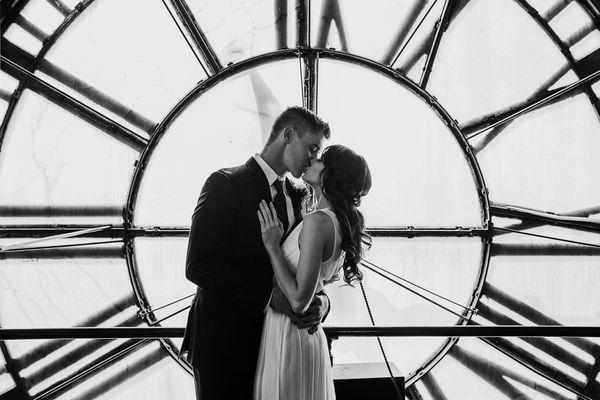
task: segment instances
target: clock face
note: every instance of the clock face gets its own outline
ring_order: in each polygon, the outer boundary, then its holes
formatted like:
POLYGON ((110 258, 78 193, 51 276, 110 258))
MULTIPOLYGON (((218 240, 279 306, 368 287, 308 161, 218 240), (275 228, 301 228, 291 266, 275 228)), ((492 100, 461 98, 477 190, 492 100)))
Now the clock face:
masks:
MULTIPOLYGON (((599 325, 599 266, 600 198, 600 39, 598 6, 592 1, 543 2, 526 0, 348 1, 269 2, 265 1, 28 1, 3 3, 0 111, 4 117, 0 133, 0 322, 2 328, 39 328, 81 326, 184 326, 195 288, 183 275, 191 214, 206 177, 219 168, 241 164, 263 147, 275 117, 288 105, 305 105, 330 123, 333 137, 325 144, 343 143, 368 159, 374 185, 361 206, 374 243, 361 268, 367 301, 378 326, 521 325, 599 325)), ((406 379, 408 399, 597 398, 600 394, 600 340, 584 338, 401 338, 382 338, 385 354, 406 379)), ((180 338, 165 340, 45 340, 0 342, 0 395, 30 398, 195 398, 189 364, 178 357, 180 338)), ((326 288, 332 304, 326 326, 370 326, 371 322, 361 289, 335 282, 326 288)), ((340 338, 333 342, 334 364, 384 362, 376 338, 340 338)))

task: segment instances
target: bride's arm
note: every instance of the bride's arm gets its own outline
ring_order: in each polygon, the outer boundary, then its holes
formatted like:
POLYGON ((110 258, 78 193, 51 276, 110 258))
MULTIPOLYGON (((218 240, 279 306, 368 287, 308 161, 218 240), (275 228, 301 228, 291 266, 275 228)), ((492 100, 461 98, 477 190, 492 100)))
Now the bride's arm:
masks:
POLYGON ((295 273, 285 258, 279 244, 278 235, 276 231, 279 227, 276 223, 277 219, 273 207, 261 207, 263 218, 261 225, 263 233, 263 240, 273 267, 278 284, 290 303, 295 313, 304 313, 312 301, 317 286, 322 256, 327 239, 331 233, 328 224, 329 217, 320 213, 313 213, 306 216, 303 221, 303 225, 300 237, 300 256, 298 265, 295 273))

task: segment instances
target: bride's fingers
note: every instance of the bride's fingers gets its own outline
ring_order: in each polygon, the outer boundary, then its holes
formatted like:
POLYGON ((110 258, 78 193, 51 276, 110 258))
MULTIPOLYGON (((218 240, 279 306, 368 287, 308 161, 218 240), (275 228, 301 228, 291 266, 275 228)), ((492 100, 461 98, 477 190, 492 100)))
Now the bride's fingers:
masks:
POLYGON ((267 206, 265 201, 263 199, 260 204, 260 206, 266 226, 268 227, 271 226, 273 221, 272 220, 270 211, 267 206))
POLYGON ((277 213, 274 206, 273 202, 270 202, 269 205, 269 207, 273 216, 273 218, 275 221, 279 221, 278 218, 277 213))
POLYGON ((261 230, 262 231, 266 230, 265 229, 265 225, 266 225, 263 217, 262 214, 261 210, 259 209, 257 212, 260 224, 261 230))

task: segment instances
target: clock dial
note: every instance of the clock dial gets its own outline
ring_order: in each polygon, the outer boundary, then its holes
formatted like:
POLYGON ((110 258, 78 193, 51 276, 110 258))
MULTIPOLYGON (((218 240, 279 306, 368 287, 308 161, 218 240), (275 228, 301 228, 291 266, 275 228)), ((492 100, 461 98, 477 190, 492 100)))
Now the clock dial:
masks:
MULTIPOLYGON (((600 193, 597 150, 600 146, 600 12, 596 1, 484 0, 274 1, 13 0, 2 4, 2 60, 0 67, 0 280, 0 325, 4 328, 87 326, 183 326, 195 287, 184 279, 183 268, 191 213, 206 176, 220 167, 240 164, 263 146, 276 115, 287 105, 302 105, 319 113, 333 128, 331 143, 344 143, 367 157, 374 177, 373 189, 362 205, 374 244, 363 264, 365 292, 377 325, 597 325, 600 193)), ((600 341, 590 338, 382 338, 386 354, 406 378, 408 399, 488 398, 493 399, 594 399, 600 395, 600 341)), ((194 398, 190 366, 178 357, 179 338, 164 340, 36 340, 0 342, 0 398, 194 398)), ((326 324, 340 326, 371 324, 361 290, 336 283, 328 287, 333 308, 326 324)), ((334 363, 383 362, 376 338, 339 338, 333 346, 334 363)))

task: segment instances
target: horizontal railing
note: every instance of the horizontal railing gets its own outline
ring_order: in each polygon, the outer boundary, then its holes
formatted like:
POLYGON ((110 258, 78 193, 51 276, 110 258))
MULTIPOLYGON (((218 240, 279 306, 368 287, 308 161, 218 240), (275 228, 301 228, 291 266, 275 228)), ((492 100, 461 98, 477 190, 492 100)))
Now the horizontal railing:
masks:
MULTIPOLYGON (((413 326, 391 327, 323 327, 326 335, 333 338, 345 336, 362 337, 600 337, 600 327, 590 326, 528 326, 501 325, 497 326, 413 326)), ((72 328, 0 329, 0 340, 66 339, 88 339, 92 338, 101 339, 131 338, 144 339, 149 338, 154 339, 177 338, 183 337, 185 328, 151 327, 112 327, 108 328, 96 327, 78 327, 72 328)))

